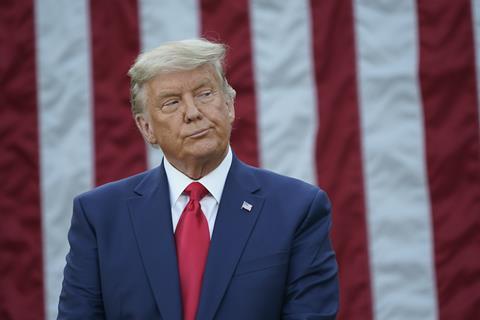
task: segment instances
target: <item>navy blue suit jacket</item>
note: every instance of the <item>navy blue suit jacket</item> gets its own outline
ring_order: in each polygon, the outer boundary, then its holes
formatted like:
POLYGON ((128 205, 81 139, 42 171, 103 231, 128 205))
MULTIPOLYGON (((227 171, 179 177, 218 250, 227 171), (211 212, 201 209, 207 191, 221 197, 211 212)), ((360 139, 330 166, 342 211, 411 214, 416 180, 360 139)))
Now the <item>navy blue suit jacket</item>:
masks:
MULTIPOLYGON (((220 319, 233 320, 307 319, 311 320, 334 319, 338 308, 337 266, 328 235, 331 222, 330 204, 325 193, 316 187, 292 178, 281 176, 268 171, 247 166, 234 157, 226 182, 220 203, 210 246, 197 317, 202 320, 220 319), (250 212, 241 208, 244 201, 254 205, 250 212)), ((59 319, 151 319, 182 320, 181 299, 167 178, 163 165, 132 177, 102 186, 77 197, 74 201, 74 211, 69 236, 70 250, 68 254, 59 306, 59 319)))

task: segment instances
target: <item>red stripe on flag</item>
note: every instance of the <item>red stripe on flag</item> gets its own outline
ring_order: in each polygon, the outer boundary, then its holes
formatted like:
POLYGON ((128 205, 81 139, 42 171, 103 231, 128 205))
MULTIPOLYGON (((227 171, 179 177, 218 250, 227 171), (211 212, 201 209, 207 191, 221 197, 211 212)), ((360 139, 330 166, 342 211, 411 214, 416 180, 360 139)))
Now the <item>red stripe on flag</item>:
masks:
POLYGON ((435 260, 440 319, 480 319, 480 260, 478 256, 480 252, 480 154, 478 130, 479 125, 478 120, 474 47, 470 0, 439 0, 435 1, 419 0, 418 6, 420 49, 420 80, 424 112, 427 165, 434 230, 435 260))
POLYGON ((247 0, 229 1, 200 0, 201 9, 202 35, 210 40, 219 41, 227 44, 229 48, 227 55, 227 77, 231 85, 238 93, 235 103, 235 109, 236 119, 233 128, 231 140, 232 146, 239 158, 248 163, 255 166, 259 165, 257 129, 257 120, 255 102, 255 95, 250 28, 249 5, 247 0))
POLYGON ((364 198, 361 148, 356 76, 356 58, 354 44, 353 8, 351 1, 311 1, 314 55, 319 109, 319 130, 317 134, 316 157, 316 166, 319 185, 326 189, 334 205, 332 238, 340 268, 341 305, 339 319, 372 319, 372 305, 366 222, 366 214, 364 198))
POLYGON ((41 219, 39 185, 39 170, 37 108, 34 18, 33 1, 9 1, 0 5, 0 99, 1 103, 0 134, 1 155, 0 160, 1 181, 0 186, 0 211, 1 215, 0 230, 0 319, 43 319, 44 313, 41 219))
POLYGON ((91 13, 93 81, 95 156, 96 183, 100 184, 131 175, 146 169, 146 149, 142 138, 136 127, 131 114, 129 100, 129 79, 126 73, 139 52, 139 28, 137 0, 121 1, 91 1, 90 3, 91 13))

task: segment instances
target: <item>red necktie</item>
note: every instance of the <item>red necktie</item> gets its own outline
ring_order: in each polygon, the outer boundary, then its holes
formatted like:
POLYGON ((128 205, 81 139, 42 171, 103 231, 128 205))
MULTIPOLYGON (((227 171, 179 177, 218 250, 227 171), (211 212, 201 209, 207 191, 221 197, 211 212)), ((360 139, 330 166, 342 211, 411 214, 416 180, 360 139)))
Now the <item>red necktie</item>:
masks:
POLYGON ((210 240, 208 223, 201 209, 200 201, 209 191, 201 184, 197 182, 193 182, 185 189, 184 193, 189 195, 189 201, 183 211, 175 231, 176 246, 180 280, 184 320, 193 320, 196 316, 205 266, 210 240))

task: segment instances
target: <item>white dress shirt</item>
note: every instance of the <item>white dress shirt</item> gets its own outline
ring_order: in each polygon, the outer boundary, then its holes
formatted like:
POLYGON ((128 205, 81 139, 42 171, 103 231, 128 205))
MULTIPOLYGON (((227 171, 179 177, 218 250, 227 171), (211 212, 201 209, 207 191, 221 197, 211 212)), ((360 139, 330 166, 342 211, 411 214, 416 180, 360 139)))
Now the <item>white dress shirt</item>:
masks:
POLYGON ((164 156, 164 165, 169 186, 173 231, 175 232, 176 227, 183 211, 189 200, 189 197, 182 193, 191 182, 199 182, 210 192, 200 202, 201 208, 205 216, 208 223, 210 239, 212 235, 219 204, 225 183, 232 161, 232 152, 229 145, 227 154, 218 167, 205 176, 197 180, 193 180, 178 170, 164 156))

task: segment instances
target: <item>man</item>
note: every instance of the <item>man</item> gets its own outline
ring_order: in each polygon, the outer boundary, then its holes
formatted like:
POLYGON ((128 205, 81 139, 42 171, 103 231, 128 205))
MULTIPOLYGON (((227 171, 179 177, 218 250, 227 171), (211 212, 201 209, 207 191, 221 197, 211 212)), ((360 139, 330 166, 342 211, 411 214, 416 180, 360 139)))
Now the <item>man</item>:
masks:
POLYGON ((219 319, 235 320, 304 319, 334 319, 338 308, 337 266, 328 235, 331 222, 329 201, 323 191, 304 182, 245 165, 231 151, 229 141, 234 115, 234 91, 225 79, 222 66, 225 52, 225 46, 203 40, 188 40, 168 43, 139 56, 130 70, 132 110, 137 126, 148 143, 160 147, 164 154, 164 161, 159 167, 129 178, 99 187, 76 198, 69 238, 70 246, 59 305, 59 319, 164 319, 168 320, 219 319))

